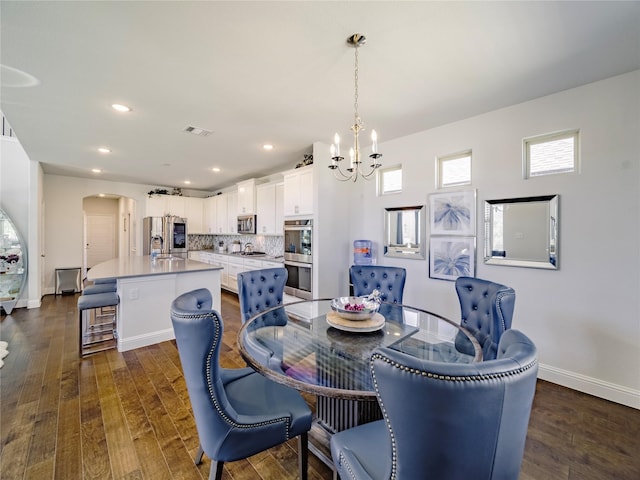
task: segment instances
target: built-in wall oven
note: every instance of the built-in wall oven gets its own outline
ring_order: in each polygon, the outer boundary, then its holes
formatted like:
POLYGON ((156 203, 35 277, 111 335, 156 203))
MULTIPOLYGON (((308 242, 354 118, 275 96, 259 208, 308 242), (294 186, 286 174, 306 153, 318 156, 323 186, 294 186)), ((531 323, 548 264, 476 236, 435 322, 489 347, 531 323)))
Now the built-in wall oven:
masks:
POLYGON ((285 293, 305 299, 311 299, 313 296, 312 282, 313 262, 312 252, 313 232, 313 223, 311 219, 299 219, 295 220, 285 220, 284 225, 284 265, 288 272, 288 276, 287 283, 285 287, 285 293))

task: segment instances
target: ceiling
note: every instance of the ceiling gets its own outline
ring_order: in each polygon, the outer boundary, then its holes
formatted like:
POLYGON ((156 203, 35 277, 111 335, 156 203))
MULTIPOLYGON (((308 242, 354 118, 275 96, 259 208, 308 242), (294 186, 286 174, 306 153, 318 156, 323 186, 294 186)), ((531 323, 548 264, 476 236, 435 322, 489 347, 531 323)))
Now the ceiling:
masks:
POLYGON ((215 191, 240 180, 294 168, 317 140, 330 144, 336 131, 349 140, 354 108, 354 51, 345 41, 353 33, 364 33, 368 42, 359 50, 359 111, 367 129, 376 128, 383 153, 385 141, 640 68, 640 1, 631 2, 421 2, 313 1, 304 2, 238 1, 18 2, 0 1, 1 109, 31 160, 41 162, 45 173, 208 191, 215 191), (110 109, 113 102, 129 105, 133 111, 121 115, 110 109), (207 137, 182 131, 188 125, 212 131, 207 137), (112 150, 108 155, 96 152, 101 145, 112 150), (264 142, 274 144, 272 152, 261 149, 264 142))

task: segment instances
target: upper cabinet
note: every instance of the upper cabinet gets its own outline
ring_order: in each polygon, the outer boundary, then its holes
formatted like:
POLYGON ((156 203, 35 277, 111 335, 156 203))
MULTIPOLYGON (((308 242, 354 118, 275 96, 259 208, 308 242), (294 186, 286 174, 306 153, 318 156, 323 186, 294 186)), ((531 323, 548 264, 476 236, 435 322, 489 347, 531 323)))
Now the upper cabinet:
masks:
POLYGON ((212 234, 217 233, 217 200, 218 196, 212 196, 204 199, 203 218, 205 233, 212 234))
POLYGON ((256 187, 257 219, 257 226, 256 233, 268 235, 283 235, 283 229, 284 186, 283 183, 272 183, 260 185, 256 187))
POLYGON ((238 207, 238 192, 227 192, 228 199, 227 214, 227 222, 228 227, 226 233, 237 234, 237 229, 238 213, 237 215, 238 207))
POLYGON ((187 220, 187 230, 188 234, 201 234, 208 233, 203 220, 204 216, 204 203, 205 199, 194 197, 184 197, 184 216, 187 220))
POLYGON ((236 192, 227 192, 206 199, 207 233, 218 234, 233 234, 237 233, 237 200, 238 196, 236 192))
POLYGON ((147 197, 145 212, 145 216, 160 216, 171 215, 181 217, 185 217, 185 197, 177 195, 152 195, 147 197))
POLYGON ((237 184, 237 214, 241 215, 256 214, 256 183, 254 178, 250 180, 244 181, 237 184))
POLYGON ((313 166, 308 166, 286 172, 283 174, 284 182, 284 216, 313 215, 313 166))
POLYGON ((167 195, 152 195, 147 197, 146 201, 145 210, 145 217, 160 217, 166 215, 167 205, 167 195))

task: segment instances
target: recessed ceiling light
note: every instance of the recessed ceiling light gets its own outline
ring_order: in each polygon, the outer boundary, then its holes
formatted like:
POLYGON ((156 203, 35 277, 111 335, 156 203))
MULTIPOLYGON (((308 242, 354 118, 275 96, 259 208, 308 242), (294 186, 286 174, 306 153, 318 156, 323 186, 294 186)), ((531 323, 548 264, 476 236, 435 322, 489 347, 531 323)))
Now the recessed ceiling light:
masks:
POLYGON ((214 167, 213 166, 212 171, 217 173, 221 171, 222 170, 218 167, 214 167))
POLYGON ((130 112, 131 110, 131 108, 125 105, 117 104, 111 104, 112 108, 119 112, 130 112))
POLYGON ((187 180, 186 181, 185 179, 184 184, 190 185, 191 183, 191 181, 187 180))
POLYGON ((264 144, 263 147, 264 150, 273 150, 274 146, 271 144, 264 144))
POLYGON ((103 147, 99 147, 98 150, 98 152, 106 154, 107 153, 111 153, 111 150, 109 148, 103 147))
POLYGON ((100 169, 95 168, 91 170, 93 171, 91 172, 96 173, 100 173, 103 171, 100 169))
POLYGON ((101 193, 97 195, 100 197, 105 197, 105 194, 101 193))

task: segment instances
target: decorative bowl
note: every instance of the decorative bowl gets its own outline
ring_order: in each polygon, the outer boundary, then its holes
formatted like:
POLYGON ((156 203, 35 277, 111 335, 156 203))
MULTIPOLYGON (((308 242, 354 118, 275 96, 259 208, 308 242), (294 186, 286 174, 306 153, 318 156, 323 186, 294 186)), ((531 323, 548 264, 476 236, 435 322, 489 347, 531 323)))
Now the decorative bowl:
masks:
POLYGON ((356 321, 361 320, 368 320, 379 310, 379 303, 367 297, 359 297, 349 296, 347 297, 333 298, 331 305, 332 309, 342 318, 346 320, 356 321))

